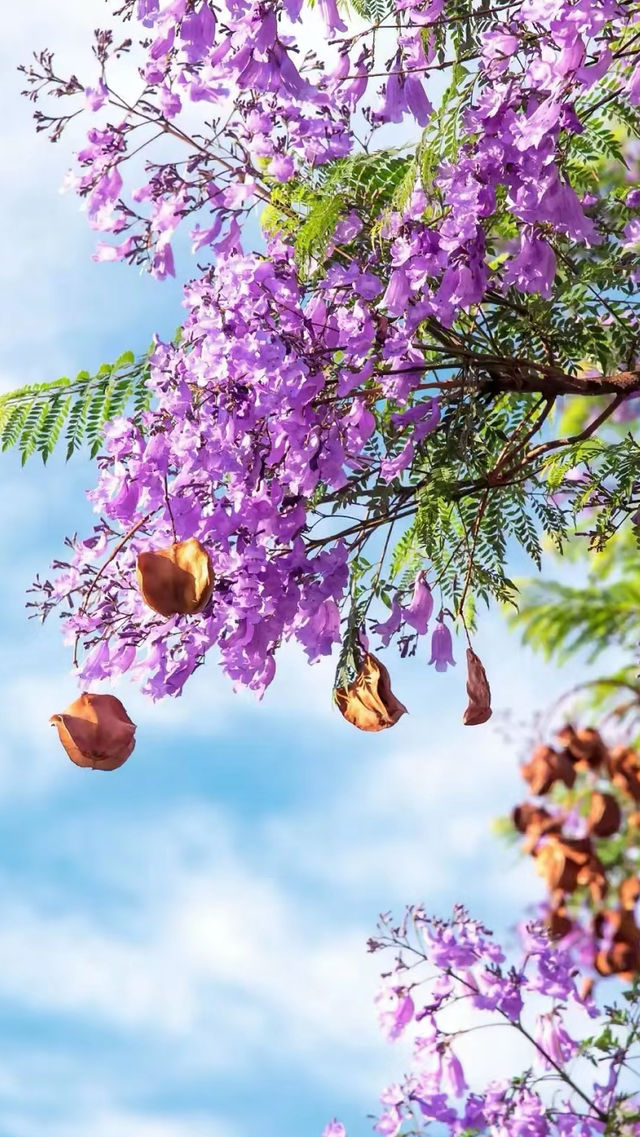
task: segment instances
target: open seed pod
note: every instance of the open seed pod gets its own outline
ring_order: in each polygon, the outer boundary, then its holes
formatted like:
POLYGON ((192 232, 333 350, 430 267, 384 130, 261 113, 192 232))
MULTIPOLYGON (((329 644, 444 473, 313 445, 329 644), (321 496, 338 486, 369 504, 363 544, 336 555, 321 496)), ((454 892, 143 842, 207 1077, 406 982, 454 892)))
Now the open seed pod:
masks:
POLYGON ((628 877, 619 885, 619 893, 621 908, 627 911, 634 911, 637 902, 640 895, 640 880, 636 877, 628 877))
POLYGON ((609 837, 618 831, 622 820, 622 816, 619 804, 614 796, 610 794, 604 794, 596 791, 592 794, 587 822, 588 831, 594 836, 604 838, 609 837))
POLYGON ((212 595, 214 579, 210 556, 197 539, 191 538, 185 541, 175 543, 165 548, 139 553, 137 560, 137 582, 144 600, 155 611, 167 618, 179 614, 194 614, 203 610, 212 595))
POLYGON ((607 759, 607 766, 613 784, 631 796, 636 802, 640 802, 640 771, 638 763, 638 756, 634 750, 628 747, 619 746, 610 750, 607 759))
POLYGON ((463 720, 464 725, 479 725, 485 723, 491 716, 491 693, 485 670, 481 661, 471 648, 467 648, 466 654, 467 662, 467 678, 466 687, 469 701, 464 713, 463 720))
POLYGON ((354 681, 346 687, 335 689, 335 700, 342 716, 359 729, 370 732, 376 732, 394 726, 407 709, 393 694, 391 690, 389 674, 385 666, 372 654, 366 652, 362 664, 354 681))
POLYGON ((60 740, 70 759, 80 767, 104 770, 114 770, 122 766, 132 753, 135 745, 135 725, 128 716, 122 703, 114 696, 88 693, 84 692, 61 713, 52 715, 49 721, 57 727, 60 740))
POLYGON ((559 731, 557 735, 558 741, 565 747, 569 757, 580 768, 598 769, 603 765, 607 758, 608 751, 598 731, 592 728, 581 728, 577 730, 569 723, 559 731))
POLYGON ((573 786, 576 776, 573 764, 564 752, 559 752, 546 745, 540 745, 533 753, 529 762, 521 766, 521 773, 534 795, 544 795, 557 781, 561 781, 569 788, 573 786))
POLYGON ((565 840, 555 836, 547 838, 544 844, 534 851, 536 858, 536 866, 539 873, 543 878, 551 892, 572 893, 578 886, 578 879, 580 868, 588 861, 588 854, 572 849, 569 843, 565 840))
POLYGON ((547 917, 547 925, 550 936, 554 939, 561 939, 570 933, 573 927, 573 923, 564 904, 561 903, 556 906, 551 908, 547 917))
POLYGON ((562 830, 563 816, 553 816, 545 809, 528 802, 524 802, 513 809, 512 820, 515 827, 519 832, 525 835, 525 840, 522 847, 525 853, 532 853, 541 837, 549 833, 559 834, 562 830))
POLYGON ((632 980, 640 969, 640 932, 637 927, 633 912, 629 910, 608 910, 598 915, 594 923, 595 935, 603 941, 603 945, 596 955, 594 964, 596 971, 605 976, 616 974, 626 980, 632 980))

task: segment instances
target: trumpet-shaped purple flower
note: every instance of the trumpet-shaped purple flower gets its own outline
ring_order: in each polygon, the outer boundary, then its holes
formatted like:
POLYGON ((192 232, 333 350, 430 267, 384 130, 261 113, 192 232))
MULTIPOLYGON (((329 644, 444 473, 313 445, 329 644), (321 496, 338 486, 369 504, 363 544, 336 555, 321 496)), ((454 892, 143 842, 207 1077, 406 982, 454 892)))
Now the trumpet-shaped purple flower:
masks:
POLYGON ((431 643, 431 655, 430 664, 435 664, 436 671, 441 672, 445 672, 449 666, 455 666, 455 662, 452 654, 452 639, 450 630, 445 624, 443 619, 439 618, 433 633, 431 643))
POLYGON ((434 603, 431 590, 426 580, 426 573, 422 571, 417 574, 412 601, 403 611, 404 620, 416 630, 419 635, 423 635, 427 633, 428 623, 432 615, 434 603))

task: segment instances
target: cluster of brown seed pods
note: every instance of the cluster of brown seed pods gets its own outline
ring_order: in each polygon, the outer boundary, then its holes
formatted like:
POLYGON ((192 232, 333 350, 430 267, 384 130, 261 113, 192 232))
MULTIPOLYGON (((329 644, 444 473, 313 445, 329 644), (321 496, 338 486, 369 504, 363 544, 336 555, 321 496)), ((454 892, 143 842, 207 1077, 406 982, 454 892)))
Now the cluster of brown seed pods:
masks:
POLYGON ((536 859, 536 865, 549 890, 549 926, 554 937, 563 938, 585 922, 579 916, 580 905, 589 912, 589 935, 594 945, 594 969, 600 974, 631 978, 640 971, 640 931, 636 923, 635 909, 640 890, 637 875, 625 875, 625 858, 611 854, 611 840, 621 835, 627 848, 637 844, 636 834, 640 826, 640 757, 631 747, 608 747, 596 729, 576 729, 568 724, 557 735, 558 746, 539 745, 520 771, 536 801, 526 801, 515 807, 512 817, 516 829, 525 836, 523 849, 536 859), (562 803, 549 808, 539 800, 563 786, 562 803), (580 836, 575 836, 577 817, 580 836))
MULTIPOLYGON (((177 615, 191 615, 201 612, 211 598, 214 582, 214 576, 209 554, 195 537, 160 549, 140 553, 137 559, 136 576, 138 587, 145 602, 152 610, 167 619, 177 615)), ((136 728, 119 699, 110 695, 83 692, 64 712, 51 716, 50 722, 57 727, 60 740, 70 759, 78 766, 101 770, 115 770, 125 763, 134 749, 136 728)))

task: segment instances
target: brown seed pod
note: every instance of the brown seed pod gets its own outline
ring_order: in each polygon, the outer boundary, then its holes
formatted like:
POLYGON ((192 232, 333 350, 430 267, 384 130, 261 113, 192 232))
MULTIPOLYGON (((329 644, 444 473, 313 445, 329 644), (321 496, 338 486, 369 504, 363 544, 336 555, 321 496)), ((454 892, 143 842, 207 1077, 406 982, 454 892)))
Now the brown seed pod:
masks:
POLYGON ((555 819, 545 809, 530 802, 524 802, 514 808, 512 814, 512 818, 514 825, 519 832, 523 834, 534 828, 541 832, 546 831, 547 822, 555 823, 555 819))
POLYGON ((619 892, 621 908, 627 911, 633 911, 640 895, 640 880, 636 877, 629 877, 622 882, 619 887, 619 892))
POLYGON ((605 945, 597 952, 594 965, 597 972, 605 976, 615 974, 626 980, 632 980, 640 969, 640 934, 632 910, 608 910, 600 914, 593 923, 597 937, 605 939, 605 945))
POLYGON ((531 757, 530 761, 521 767, 521 773, 534 795, 545 795, 557 781, 561 781, 570 788, 574 785, 576 774, 572 763, 563 752, 559 752, 548 746, 543 745, 536 748, 531 757))
POLYGON ((583 728, 576 730, 569 723, 559 731, 557 736, 558 740, 566 749, 571 760, 582 768, 597 769, 604 764, 607 758, 608 751, 598 731, 592 728, 583 728))
POLYGON ((599 889, 601 880, 605 885, 604 871, 593 851, 589 838, 570 838, 552 834, 533 852, 538 861, 538 871, 546 881, 551 892, 558 890, 562 893, 573 892, 579 885, 590 886, 597 883, 599 889))
POLYGON ((561 904, 550 910, 547 919, 547 924, 551 937, 555 939, 560 939, 569 934, 573 927, 573 922, 569 917, 565 906, 561 904))
POLYGON ((463 717, 463 724, 468 725, 479 725, 485 723, 491 716, 491 692, 483 664, 471 648, 467 648, 466 654, 467 664, 467 678, 466 687, 469 701, 463 717))
POLYGON ((163 548, 138 554, 136 577, 143 599, 155 611, 166 618, 179 614, 196 614, 206 606, 212 594, 214 579, 210 556, 197 539, 191 538, 185 541, 175 543, 163 548))
POLYGON ((592 794, 587 822, 588 831, 594 836, 604 838, 609 837, 618 831, 622 820, 622 816, 619 804, 614 796, 610 794, 604 794, 597 791, 592 794))
POLYGON ((574 858, 569 855, 569 851, 563 841, 554 836, 545 841, 535 852, 537 870, 543 878, 551 892, 572 893, 578 886, 578 876, 580 865, 574 858))
POLYGON ((376 732, 394 726, 407 709, 393 694, 391 690, 389 674, 385 666, 372 654, 367 653, 354 681, 346 687, 336 689, 334 695, 338 707, 343 717, 359 729, 370 732, 376 732))
POLYGON ((70 759, 80 767, 104 770, 114 770, 122 766, 132 753, 135 745, 135 725, 128 716, 122 703, 115 696, 94 694, 84 692, 61 713, 52 715, 49 721, 57 727, 60 740, 70 759))
POLYGON ((607 767, 613 784, 633 798, 635 802, 640 802, 640 769, 638 763, 638 756, 635 751, 628 747, 619 746, 609 751, 607 758, 607 767))

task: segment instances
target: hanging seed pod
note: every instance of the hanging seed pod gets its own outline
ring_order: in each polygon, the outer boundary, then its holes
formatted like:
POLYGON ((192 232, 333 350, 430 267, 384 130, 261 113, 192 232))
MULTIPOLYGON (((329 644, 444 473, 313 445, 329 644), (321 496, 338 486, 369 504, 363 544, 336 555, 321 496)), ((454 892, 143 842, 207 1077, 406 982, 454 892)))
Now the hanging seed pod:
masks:
POLYGON ((211 596, 215 580, 209 555, 197 539, 191 538, 185 541, 175 543, 165 548, 139 553, 137 560, 137 582, 144 600, 155 611, 166 618, 179 614, 195 614, 203 610, 211 596))
POLYGON ((463 717, 463 724, 468 725, 479 725, 485 723, 491 716, 491 693, 485 670, 481 661, 471 648, 467 648, 466 654, 467 662, 467 678, 466 687, 469 701, 463 717))
POLYGON ((573 927, 573 923, 569 916, 566 908, 562 903, 550 910, 547 917, 547 926, 551 937, 555 939, 561 939, 570 933, 573 927))
POLYGON ((583 728, 576 730, 569 723, 559 731, 557 735, 558 740, 566 749, 569 758, 580 768, 599 769, 607 759, 607 749, 598 731, 591 728, 583 728))
POLYGON ((52 715, 49 721, 57 727, 60 740, 70 759, 80 767, 104 770, 114 770, 122 766, 132 753, 135 745, 135 725, 128 716, 122 703, 115 696, 95 694, 85 692, 61 713, 52 715))
POLYGON ((564 752, 559 752, 548 746, 543 745, 536 748, 529 762, 521 766, 521 773, 534 795, 544 795, 558 781, 562 781, 567 787, 571 788, 575 781, 576 774, 573 765, 564 752))
POLYGON ((605 976, 615 974, 626 980, 632 980, 640 969, 640 934, 632 911, 623 909, 618 911, 610 910, 600 913, 594 922, 594 930, 598 939, 603 940, 603 945, 596 955, 594 964, 596 971, 605 976))
POLYGON ((391 690, 389 674, 385 666, 372 654, 367 653, 354 681, 346 687, 336 689, 334 697, 341 714, 358 729, 370 732, 376 732, 393 726, 406 711, 406 707, 394 696, 391 690))
POLYGON ((587 822, 588 831, 594 836, 604 838, 609 837, 618 831, 622 818, 620 807, 615 797, 610 794, 604 794, 596 791, 592 794, 587 822))
POLYGON ((626 911, 633 911, 640 895, 640 880, 636 877, 628 877, 619 885, 619 892, 621 907, 626 911))
POLYGON ((638 764, 638 757, 635 751, 628 747, 619 746, 609 750, 607 758, 607 767, 613 784, 631 796, 635 802, 640 802, 640 770, 638 764))

